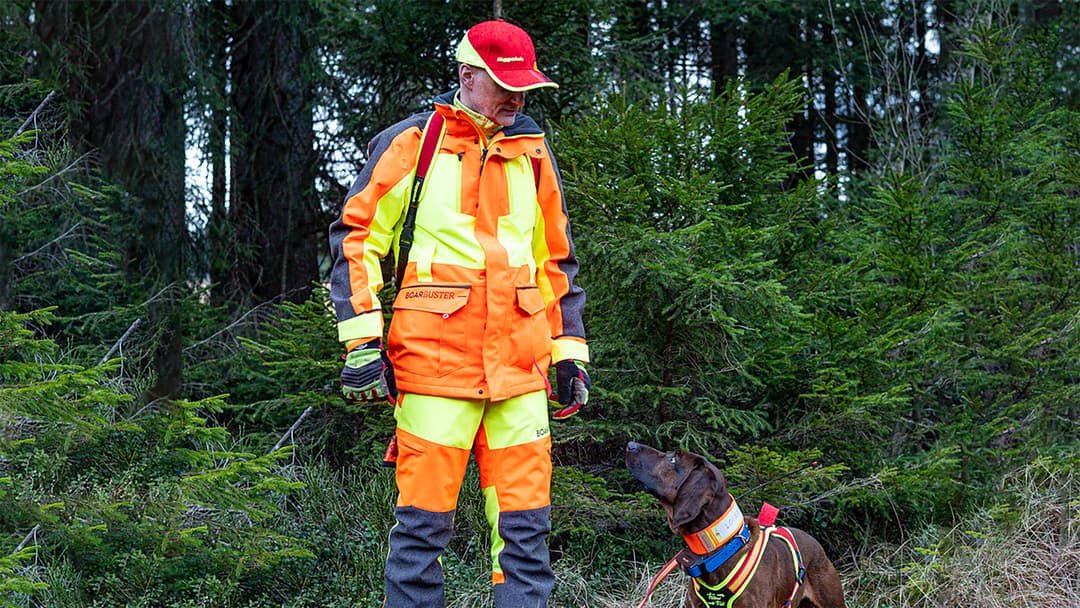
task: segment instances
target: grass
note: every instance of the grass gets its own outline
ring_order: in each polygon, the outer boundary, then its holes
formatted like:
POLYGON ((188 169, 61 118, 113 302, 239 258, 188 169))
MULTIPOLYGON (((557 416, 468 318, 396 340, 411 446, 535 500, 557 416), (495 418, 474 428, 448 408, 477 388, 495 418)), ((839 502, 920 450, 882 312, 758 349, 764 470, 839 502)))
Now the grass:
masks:
MULTIPOLYGON (((1080 477, 1074 464, 1046 460, 1033 463, 1000 481, 997 500, 950 529, 927 528, 911 531, 903 544, 855 548, 848 555, 833 556, 844 581, 848 606, 864 608, 950 608, 961 605, 988 608, 1080 608, 1080 477)), ((295 471, 306 487, 290 499, 276 526, 277 531, 310 540, 316 559, 296 558, 279 565, 262 579, 191 578, 192 591, 163 597, 164 588, 146 588, 139 605, 178 608, 285 608, 378 606, 381 600, 382 567, 394 501, 393 473, 374 464, 345 471, 319 463, 295 471)), ((554 564, 557 581, 551 608, 629 608, 639 604, 652 577, 664 564, 616 558, 602 550, 605 543, 625 542, 604 531, 595 536, 598 547, 580 547, 560 553, 554 564)), ((475 488, 475 472, 469 471, 463 490, 454 539, 444 560, 449 608, 478 608, 491 606, 490 576, 481 495, 475 488)), ((129 585, 122 575, 111 579, 78 570, 63 558, 49 562, 47 551, 33 572, 50 588, 13 605, 98 608, 108 605, 85 595, 87 576, 94 576, 102 584, 129 585), (84 595, 72 592, 82 586, 84 595)), ((685 575, 677 570, 658 586, 648 604, 649 608, 679 608, 685 600, 685 575)))
POLYGON ((901 546, 867 548, 844 575, 848 605, 870 608, 934 608, 950 606, 974 606, 986 608, 1075 608, 1080 606, 1080 474, 1047 461, 1038 461, 1001 481, 998 502, 969 517, 960 525, 947 530, 925 529, 901 546))

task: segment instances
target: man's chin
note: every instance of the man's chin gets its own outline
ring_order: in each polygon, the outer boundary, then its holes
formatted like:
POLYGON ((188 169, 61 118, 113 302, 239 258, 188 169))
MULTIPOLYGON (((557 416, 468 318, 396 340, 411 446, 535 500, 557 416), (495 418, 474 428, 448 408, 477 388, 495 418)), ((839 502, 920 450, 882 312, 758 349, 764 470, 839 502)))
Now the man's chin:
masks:
POLYGON ((498 124, 505 127, 512 126, 516 118, 516 112, 512 113, 501 113, 492 119, 498 124))

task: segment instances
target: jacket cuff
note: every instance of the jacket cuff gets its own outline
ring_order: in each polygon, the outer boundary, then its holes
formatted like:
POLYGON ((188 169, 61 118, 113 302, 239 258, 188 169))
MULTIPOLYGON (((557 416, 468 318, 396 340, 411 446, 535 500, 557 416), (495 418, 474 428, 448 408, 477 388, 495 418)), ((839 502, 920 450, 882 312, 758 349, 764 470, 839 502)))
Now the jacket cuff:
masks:
POLYGON ((381 309, 375 309, 338 323, 338 340, 346 343, 358 340, 366 341, 382 336, 383 324, 381 309))
POLYGON ((564 336, 553 339, 552 348, 552 360, 555 362, 570 359, 581 361, 585 363, 589 363, 589 352, 587 344, 580 338, 564 336))

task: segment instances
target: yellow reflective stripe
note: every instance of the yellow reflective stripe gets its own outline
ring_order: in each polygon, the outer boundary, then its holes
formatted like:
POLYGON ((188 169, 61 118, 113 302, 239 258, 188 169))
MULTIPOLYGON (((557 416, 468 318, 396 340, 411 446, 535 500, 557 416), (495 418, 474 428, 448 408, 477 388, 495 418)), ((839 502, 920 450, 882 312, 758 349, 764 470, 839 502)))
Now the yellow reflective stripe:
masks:
POLYGON ((534 257, 532 240, 539 212, 534 174, 529 156, 522 155, 512 159, 506 159, 503 165, 507 186, 507 194, 510 207, 508 215, 499 218, 498 239, 507 252, 509 264, 513 266, 529 266, 535 269, 536 262, 534 257))
POLYGON ((589 352, 587 344, 579 339, 565 337, 553 340, 552 349, 552 360, 556 362, 568 359, 573 359, 588 363, 589 361, 589 352))
POLYGON ((496 573, 502 574, 502 569, 498 558, 505 546, 505 542, 498 532, 499 514, 500 512, 497 493, 495 486, 490 486, 482 489, 485 501, 485 515, 491 530, 491 548, 490 553, 492 561, 492 567, 493 575, 496 573))
POLYGON ((546 392, 541 390, 514 397, 503 401, 490 403, 484 416, 484 426, 489 448, 493 450, 532 442, 549 435, 549 429, 546 392))
POLYGON ((375 203, 375 212, 368 226, 369 233, 363 243, 362 258, 368 280, 366 286, 373 309, 382 307, 377 295, 385 283, 381 269, 381 261, 393 246, 396 255, 399 224, 403 219, 405 204, 415 173, 411 172, 406 175, 375 203))
POLYGON ((431 396, 405 393, 395 411, 395 418, 399 427, 416 436, 440 445, 462 449, 471 449, 478 429, 484 414, 484 400, 476 400, 431 396))
POLYGON ((382 336, 383 325, 382 310, 372 310, 337 324, 339 341, 346 342, 364 339, 370 339, 382 336))
POLYGON ((454 154, 442 154, 433 165, 424 186, 423 197, 418 207, 413 250, 409 257, 420 266, 437 264, 451 264, 473 269, 483 269, 485 265, 485 253, 475 237, 475 217, 461 212, 461 163, 454 154))
POLYGON ((536 282, 540 289, 545 302, 551 302, 555 297, 554 290, 546 271, 545 263, 551 256, 547 245, 545 217, 543 213, 537 213, 535 221, 532 243, 533 257, 535 265, 536 282))
POLYGON ((416 263, 416 272, 417 280, 421 282, 432 282, 432 263, 436 246, 434 239, 420 239, 418 244, 414 246, 410 256, 416 263))

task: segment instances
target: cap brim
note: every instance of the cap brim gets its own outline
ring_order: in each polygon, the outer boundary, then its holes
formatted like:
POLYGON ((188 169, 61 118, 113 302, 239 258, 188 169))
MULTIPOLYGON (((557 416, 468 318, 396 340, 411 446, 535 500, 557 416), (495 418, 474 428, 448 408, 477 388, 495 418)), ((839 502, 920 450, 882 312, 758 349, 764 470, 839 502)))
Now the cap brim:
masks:
POLYGON ((498 72, 486 68, 487 72, 497 84, 503 88, 511 91, 520 92, 545 87, 558 88, 558 84, 553 81, 541 72, 537 70, 505 70, 498 72))

